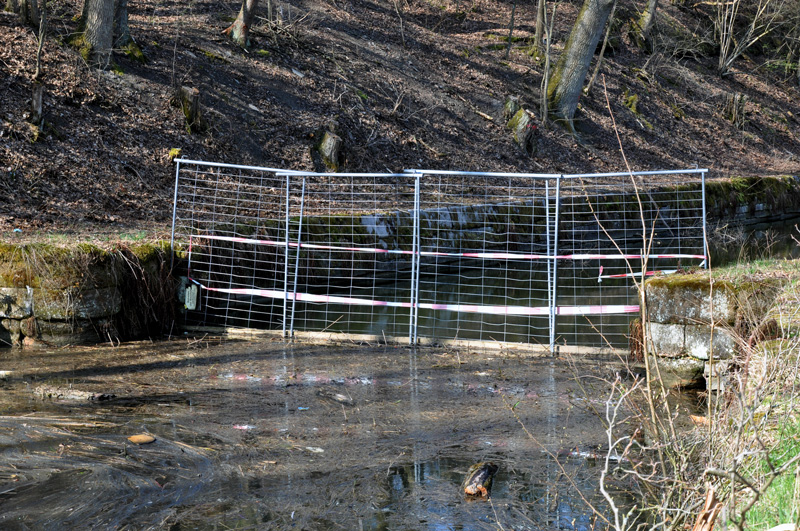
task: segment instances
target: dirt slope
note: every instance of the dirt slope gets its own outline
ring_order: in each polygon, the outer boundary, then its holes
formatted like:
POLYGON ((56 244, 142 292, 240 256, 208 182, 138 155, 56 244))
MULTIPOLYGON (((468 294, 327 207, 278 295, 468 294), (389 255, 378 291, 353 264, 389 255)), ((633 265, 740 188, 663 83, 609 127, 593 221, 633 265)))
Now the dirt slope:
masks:
MULTIPOLYGON (((636 6, 623 3, 617 11, 616 38, 592 91, 582 99, 578 120, 582 143, 557 128, 538 127, 535 154, 529 157, 515 145, 502 117, 503 100, 511 94, 537 114, 544 62, 528 53, 535 19, 533 4, 518 5, 513 46, 506 60, 505 42, 512 3, 493 0, 457 1, 411 0, 401 3, 339 0, 275 2, 279 23, 271 25, 262 17, 253 28, 250 51, 239 50, 220 34, 238 10, 238 3, 206 0, 167 3, 148 0, 130 2, 131 30, 149 60, 145 65, 118 54, 114 72, 91 71, 66 42, 80 10, 80 1, 56 1, 51 16, 52 33, 44 49, 46 127, 37 142, 28 123, 36 38, 9 13, 0 14, 0 225, 4 239, 56 230, 107 234, 138 230, 162 235, 169 227, 174 170, 168 151, 178 147, 186 158, 313 170, 309 149, 319 128, 334 123, 345 143, 346 171, 400 171, 403 167, 495 171, 593 172, 625 169, 615 131, 634 170, 701 166, 712 169, 711 178, 798 172, 800 110, 796 77, 754 51, 736 64, 734 75, 721 78, 714 73, 715 58, 701 56, 708 18, 698 11, 680 11, 670 4, 660 11, 661 44, 656 55, 642 54, 627 37, 627 23, 636 6), (180 109, 170 103, 179 85, 199 88, 207 132, 187 134, 180 109), (737 92, 747 96, 744 127, 739 127, 724 118, 725 98, 737 92)), ((552 49, 560 52, 578 6, 573 2, 558 5, 552 49)))

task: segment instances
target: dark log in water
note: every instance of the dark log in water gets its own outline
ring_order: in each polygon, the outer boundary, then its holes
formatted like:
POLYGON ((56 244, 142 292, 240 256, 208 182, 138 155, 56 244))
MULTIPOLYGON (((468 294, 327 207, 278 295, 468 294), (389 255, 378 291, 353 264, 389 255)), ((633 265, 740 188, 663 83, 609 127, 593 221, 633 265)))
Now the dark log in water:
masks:
POLYGON ((469 496, 473 496, 488 497, 491 487, 493 478, 499 468, 493 463, 488 462, 486 463, 479 463, 472 466, 469 470, 464 485, 464 492, 469 496))

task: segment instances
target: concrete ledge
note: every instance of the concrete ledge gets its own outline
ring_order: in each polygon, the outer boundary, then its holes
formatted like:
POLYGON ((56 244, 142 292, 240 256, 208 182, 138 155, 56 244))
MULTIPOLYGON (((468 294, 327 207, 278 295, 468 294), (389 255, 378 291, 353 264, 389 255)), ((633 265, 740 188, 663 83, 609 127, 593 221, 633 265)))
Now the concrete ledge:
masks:
POLYGON ((686 324, 709 323, 713 321, 718 324, 727 323, 731 325, 735 323, 737 304, 736 293, 732 286, 724 281, 715 281, 712 287, 706 275, 672 275, 668 277, 650 279, 646 285, 646 296, 648 311, 648 318, 651 322, 663 324, 686 324))
MULTIPOLYGON (((668 389, 679 387, 692 387, 700 384, 703 379, 703 373, 705 365, 703 361, 690 358, 666 358, 649 356, 651 368, 657 366, 664 385, 668 389)), ((656 378, 656 372, 652 376, 656 378)))

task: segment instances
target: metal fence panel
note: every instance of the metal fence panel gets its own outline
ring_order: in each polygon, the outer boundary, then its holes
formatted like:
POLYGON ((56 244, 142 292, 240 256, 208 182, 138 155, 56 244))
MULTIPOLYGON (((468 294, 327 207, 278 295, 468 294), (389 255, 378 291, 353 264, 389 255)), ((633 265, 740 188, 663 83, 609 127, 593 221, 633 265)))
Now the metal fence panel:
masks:
POLYGON ((540 344, 553 349, 556 345, 619 346, 625 344, 629 320, 639 311, 635 283, 643 271, 668 273, 703 263, 705 252, 704 170, 580 175, 518 174, 409 170, 402 174, 323 174, 178 160, 173 237, 188 247, 188 277, 201 291, 201 308, 186 312, 189 322, 284 330, 337 331, 390 338, 497 341, 540 344))

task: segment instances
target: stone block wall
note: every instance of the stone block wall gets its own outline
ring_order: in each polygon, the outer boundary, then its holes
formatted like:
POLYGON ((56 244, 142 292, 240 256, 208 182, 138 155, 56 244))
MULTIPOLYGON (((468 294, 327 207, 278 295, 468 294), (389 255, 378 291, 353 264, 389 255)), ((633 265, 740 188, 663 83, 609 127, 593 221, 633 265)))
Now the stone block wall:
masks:
POLYGON ((737 284, 724 280, 711 280, 705 272, 652 278, 645 284, 646 312, 644 329, 649 338, 647 355, 656 359, 667 387, 692 386, 704 383, 704 375, 710 375, 711 365, 728 366, 731 359, 738 353, 742 335, 755 326, 768 311, 780 288, 780 278, 761 282, 744 282, 737 284))
POLYGON ((161 325, 160 318, 169 313, 172 302, 168 294, 170 284, 168 280, 169 254, 167 246, 159 244, 116 245, 110 250, 87 244, 65 247, 50 244, 35 243, 15 245, 0 244, 0 347, 39 345, 58 346, 113 341, 145 335, 161 325))

